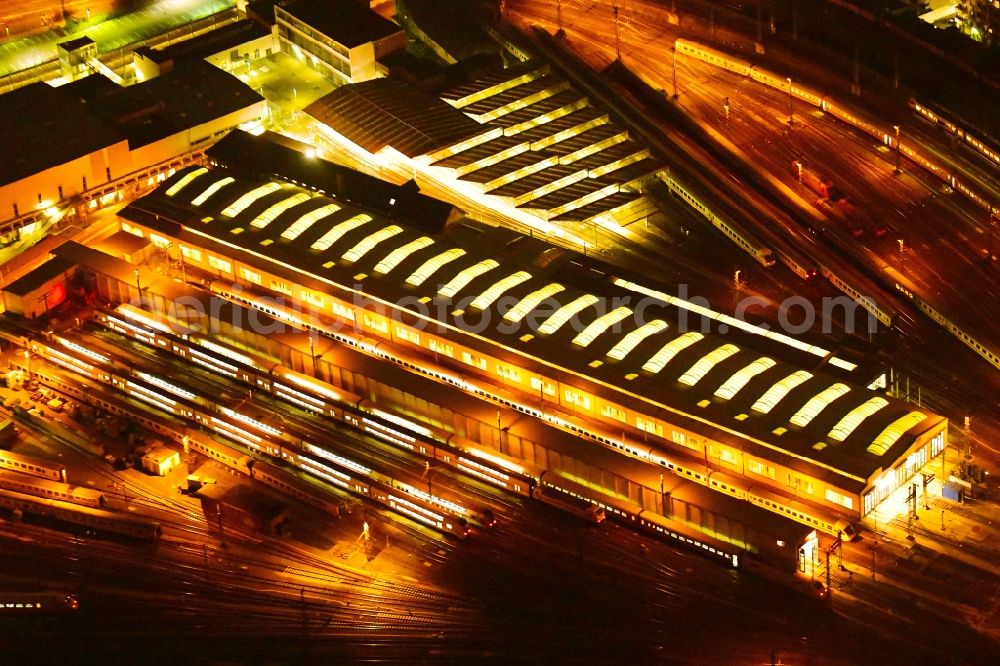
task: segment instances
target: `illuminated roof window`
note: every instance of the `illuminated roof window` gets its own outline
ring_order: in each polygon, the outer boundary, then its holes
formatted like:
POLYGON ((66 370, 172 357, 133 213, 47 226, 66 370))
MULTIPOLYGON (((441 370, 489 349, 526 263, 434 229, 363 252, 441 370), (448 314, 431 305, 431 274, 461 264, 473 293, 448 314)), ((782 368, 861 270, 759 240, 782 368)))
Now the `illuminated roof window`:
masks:
POLYGON ((426 261, 412 274, 407 278, 406 283, 415 286, 419 286, 444 265, 461 257, 466 254, 465 250, 457 248, 453 248, 434 257, 426 261))
POLYGON ((739 352, 739 348, 731 344, 725 344, 708 353, 700 359, 684 374, 680 377, 678 381, 687 385, 692 386, 698 382, 720 362, 739 352))
POLYGON ((351 218, 336 225, 328 231, 311 245, 311 249, 323 251, 326 250, 339 240, 346 234, 355 229, 372 220, 371 217, 365 214, 359 214, 351 218))
POLYGON ((536 308, 545 300, 564 290, 563 286, 557 283, 552 283, 522 298, 519 303, 504 315, 504 320, 511 322, 519 322, 530 312, 536 308))
POLYGON ((751 409, 754 411, 765 414, 769 413, 777 403, 784 399, 791 390, 811 378, 812 374, 806 371, 800 370, 789 375, 772 386, 755 402, 751 409))
POLYGON ((850 387, 841 383, 836 383, 813 397, 790 419, 791 424, 802 427, 807 425, 836 399, 844 395, 850 391, 850 387))
POLYGON ((168 189, 166 191, 166 196, 173 196, 182 190, 196 178, 208 172, 208 169, 204 167, 200 167, 186 174, 175 183, 168 189))
POLYGON ((199 195, 192 200, 192 204, 195 206, 200 206, 210 197, 224 187, 236 181, 233 177, 228 176, 214 182, 210 185, 199 195))
POLYGON ((295 222, 282 232, 281 237, 286 240, 294 240, 318 221, 340 210, 338 205, 332 203, 323 206, 307 213, 298 218, 295 222))
POLYGON ((452 297, 474 279, 499 266, 499 263, 492 259, 488 259, 480 262, 461 271, 450 281, 445 285, 439 289, 438 294, 447 297, 452 297))
POLYGON ((923 420, 925 416, 922 412, 914 411, 898 419, 891 424, 867 447, 867 451, 880 456, 885 454, 896 442, 904 434, 923 420))
POLYGON ((242 212, 256 201, 265 196, 281 189, 281 187, 278 183, 270 182, 253 189, 240 197, 232 204, 222 211, 222 215, 228 217, 233 217, 242 212))
POLYGON ((660 350, 643 365, 642 369, 647 372, 654 373, 658 373, 679 353, 688 347, 703 339, 705 335, 695 332, 689 332, 682 335, 663 346, 660 350))
POLYGON ((591 295, 584 295, 561 307, 547 319, 543 322, 539 328, 539 333, 548 335, 554 333, 573 317, 583 310, 597 303, 599 299, 595 296, 591 295))
POLYGON ((874 397, 854 409, 842 418, 829 433, 829 437, 837 441, 842 441, 849 437, 856 428, 867 418, 888 405, 888 401, 881 397, 874 397))
POLYGON ((632 310, 626 307, 620 307, 610 312, 606 313, 590 324, 572 340, 573 344, 585 347, 589 346, 594 340, 612 326, 620 322, 632 314, 632 310))
POLYGON ((251 221, 250 225, 255 228, 261 229, 267 226, 280 215, 292 207, 305 202, 311 198, 311 195, 307 193, 298 193, 291 197, 285 199, 269 207, 251 221))
POLYGON ((619 343, 607 353, 608 357, 620 361, 645 339, 651 335, 665 331, 668 327, 667 323, 661 320, 655 320, 645 324, 625 335, 619 343))
POLYGON ((435 243, 431 238, 425 236, 417 239, 393 251, 374 267, 374 273, 384 274, 389 272, 410 255, 435 243))
POLYGON ((752 378, 776 365, 775 361, 769 358, 764 357, 758 359, 740 370, 733 375, 716 391, 714 395, 725 400, 729 400, 747 384, 752 378))
POLYGON ((531 275, 523 270, 502 279, 494 284, 479 295, 469 306, 481 310, 489 307, 504 293, 518 285, 530 279, 531 275))
POLYGON ((396 225, 391 225, 369 235, 346 252, 341 256, 345 261, 356 262, 380 243, 402 232, 402 228, 396 225))

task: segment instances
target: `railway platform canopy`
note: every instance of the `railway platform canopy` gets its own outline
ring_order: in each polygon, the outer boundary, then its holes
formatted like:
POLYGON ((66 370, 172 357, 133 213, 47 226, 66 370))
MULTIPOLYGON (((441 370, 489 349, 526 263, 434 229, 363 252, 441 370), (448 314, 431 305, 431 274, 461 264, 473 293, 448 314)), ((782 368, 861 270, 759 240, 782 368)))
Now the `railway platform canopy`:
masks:
POLYGON ((391 218, 276 178, 248 180, 222 168, 180 170, 157 190, 120 211, 123 227, 184 261, 188 271, 216 277, 216 285, 239 285, 240 294, 311 311, 321 320, 349 331, 522 395, 526 403, 581 418, 587 432, 616 443, 639 441, 664 452, 660 462, 682 469, 716 469, 828 509, 861 516, 944 448, 947 419, 871 388, 880 372, 828 339, 789 335, 737 319, 648 279, 521 234, 461 219, 434 233, 406 224, 404 214, 391 218))
POLYGON ((662 215, 642 192, 664 165, 640 144, 630 138, 628 131, 543 63, 530 61, 482 75, 434 94, 418 90, 413 84, 389 78, 340 87, 304 110, 319 122, 322 132, 341 146, 352 146, 360 163, 378 164, 401 172, 416 171, 460 197, 482 197, 495 209, 507 209, 508 216, 547 232, 560 228, 568 235, 581 234, 583 224, 596 224, 621 234, 630 224, 662 215))

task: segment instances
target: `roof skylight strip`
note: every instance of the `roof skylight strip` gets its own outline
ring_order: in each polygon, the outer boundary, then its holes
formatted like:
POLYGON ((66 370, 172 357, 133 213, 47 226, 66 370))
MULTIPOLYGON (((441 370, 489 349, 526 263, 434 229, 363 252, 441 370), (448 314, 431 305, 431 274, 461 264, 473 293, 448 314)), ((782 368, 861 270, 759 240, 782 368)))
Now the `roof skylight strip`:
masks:
POLYGON ((739 348, 732 344, 725 344, 708 353, 692 365, 690 369, 679 378, 678 381, 691 387, 698 382, 720 362, 739 352, 739 348))
POLYGON ((813 375, 807 371, 801 370, 793 373, 771 386, 754 404, 751 408, 754 411, 764 414, 769 413, 774 406, 786 397, 791 390, 811 378, 813 375))
POLYGON ((772 359, 763 357, 756 360, 735 373, 713 394, 717 397, 726 400, 730 400, 737 393, 754 377, 775 366, 776 362, 772 359))
POLYGON ((330 203, 307 213, 300 217, 281 234, 282 238, 290 241, 295 239, 318 221, 340 210, 340 206, 334 203, 330 203))
POLYGON ((551 297, 565 289, 563 286, 557 283, 552 283, 526 296, 514 307, 505 314, 503 318, 507 321, 516 323, 521 321, 527 314, 536 308, 546 299, 551 297))
POLYGON ((703 339, 704 335, 697 332, 688 332, 671 341, 665 345, 652 357, 642 366, 643 370, 654 374, 658 373, 679 353, 688 347, 703 339))
POLYGON ((402 228, 397 225, 391 225, 381 229, 366 237, 342 255, 342 259, 351 262, 356 262, 380 243, 402 232, 402 228))
POLYGON ((499 262, 489 259, 480 262, 461 271, 446 284, 439 289, 438 294, 442 296, 452 297, 474 279, 499 266, 499 262))
POLYGON ((624 306, 616 309, 601 316, 589 325, 572 340, 573 344, 585 347, 589 346, 594 340, 612 326, 620 322, 632 314, 632 310, 624 306))
POLYGON ((346 234, 363 225, 372 220, 371 217, 365 214, 359 214, 339 223, 333 227, 311 245, 311 249, 316 250, 325 251, 342 238, 346 234))
POLYGON ((373 268, 375 273, 384 274, 393 270, 400 263, 413 253, 432 245, 435 242, 429 237, 424 236, 394 250, 373 268))
POLYGON ((622 360, 638 345, 649 336, 665 331, 668 327, 667 323, 662 320, 656 320, 646 323, 625 335, 620 342, 616 345, 608 352, 607 356, 615 360, 622 360))
POLYGON ((208 172, 207 167, 200 167, 187 173, 169 188, 165 191, 167 196, 174 196, 189 184, 196 178, 208 172))
POLYGON ((885 454, 906 432, 921 422, 926 416, 922 412, 914 411, 900 418, 895 421, 882 431, 878 437, 867 447, 867 451, 880 456, 885 454))
POLYGON ((407 278, 406 283, 415 286, 419 286, 444 265, 461 257, 466 254, 465 250, 458 248, 453 248, 435 256, 428 260, 423 264, 407 278))
POLYGON ((564 305, 543 322, 539 328, 539 333, 548 335, 554 333, 573 317, 585 309, 597 303, 599 300, 596 296, 588 294, 580 297, 564 305))
POLYGON ((269 194, 281 189, 281 184, 270 182, 257 187, 241 196, 232 204, 222 211, 222 215, 228 217, 234 217, 243 211, 253 203, 259 199, 269 194))
POLYGON ((852 410, 839 421, 830 432, 828 436, 835 441, 843 441, 852 434, 855 429, 866 419, 880 410, 889 404, 885 398, 879 397, 874 397, 852 410))
POLYGON ((200 206, 209 198, 224 187, 236 181, 232 176, 227 176, 209 185, 200 195, 199 195, 192 200, 192 204, 195 206, 200 206))
POLYGON ((504 278, 495 283, 479 295, 469 306, 475 308, 482 310, 489 307, 504 293, 527 280, 531 279, 531 274, 524 271, 520 271, 504 278))
POLYGON ((269 207, 251 221, 250 226, 260 229, 267 227, 271 222, 284 212, 294 206, 307 201, 311 198, 310 194, 300 192, 277 203, 269 207))
POLYGON ((850 391, 850 387, 841 383, 836 383, 811 398, 790 420, 791 424, 801 427, 805 427, 835 400, 844 395, 850 391))

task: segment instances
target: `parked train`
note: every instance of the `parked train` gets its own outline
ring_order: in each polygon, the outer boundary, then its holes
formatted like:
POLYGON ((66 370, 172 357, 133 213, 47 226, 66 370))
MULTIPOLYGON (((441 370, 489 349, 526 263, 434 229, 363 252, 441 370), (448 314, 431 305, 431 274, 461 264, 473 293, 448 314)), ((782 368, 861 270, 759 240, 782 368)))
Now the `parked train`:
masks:
POLYGON ((46 614, 72 612, 79 609, 79 602, 75 596, 65 592, 44 591, 40 592, 0 592, 0 613, 7 614, 46 614))
MULTIPOLYGON (((491 512, 477 511, 448 500, 431 495, 349 459, 325 450, 293 435, 235 411, 220 407, 218 411, 179 394, 188 391, 163 381, 153 383, 108 372, 79 359, 74 363, 66 363, 65 354, 39 342, 31 342, 32 351, 46 358, 58 359, 72 371, 104 382, 131 396, 165 412, 192 421, 248 448, 274 457, 355 494, 369 498, 446 533, 463 538, 467 535, 469 522, 488 528, 496 524, 491 512), (274 444, 274 439, 284 440, 282 444, 274 444), (164 389, 174 395, 163 395, 164 389)), ((43 382, 59 384, 53 388, 65 391, 68 384, 36 369, 35 373, 43 382)), ((254 477, 252 459, 231 465, 254 477)))
POLYGON ((112 512, 102 509, 77 505, 57 499, 48 499, 9 490, 0 489, 0 506, 9 510, 52 518, 57 520, 82 526, 95 531, 120 535, 146 541, 157 541, 162 533, 159 524, 153 521, 129 515, 112 512))
POLYGON ((105 506, 105 498, 102 492, 89 488, 77 487, 58 481, 42 479, 0 469, 0 488, 41 497, 56 499, 73 504, 95 508, 101 508, 105 506))
POLYGON ((4 450, 0 450, 0 469, 5 469, 41 478, 66 483, 66 470, 64 465, 48 460, 4 450))
POLYGON ((1000 151, 995 150, 957 124, 952 122, 941 113, 930 108, 925 104, 918 102, 915 98, 911 98, 908 105, 923 118, 931 122, 962 141, 997 165, 1000 165, 1000 151))
MULTIPOLYGON (((740 58, 732 56, 694 41, 678 38, 675 43, 676 52, 690 56, 788 93, 794 97, 831 115, 873 137, 890 148, 897 148, 904 155, 943 181, 949 186, 961 192, 981 207, 992 213, 997 212, 992 202, 970 188, 941 166, 921 155, 905 142, 897 145, 898 139, 893 132, 853 113, 823 94, 740 58)), ((957 136, 961 136, 969 145, 994 162, 1000 161, 1000 156, 981 141, 974 138, 912 99, 909 105, 924 117, 943 126, 957 136)))
MULTIPOLYGON (((174 333, 163 323, 151 315, 129 305, 122 305, 114 310, 97 310, 96 319, 112 330, 199 364, 212 371, 242 382, 257 390, 262 390, 308 411, 326 416, 390 444, 444 464, 513 493, 528 497, 537 480, 537 474, 518 461, 485 451, 473 442, 447 431, 411 421, 377 408, 366 399, 276 364, 263 363, 243 353, 193 335, 174 333)), ((168 392, 184 391, 154 378, 168 392)), ((373 350, 381 342, 373 339, 370 344, 373 350)), ((214 404, 203 400, 202 406, 214 408, 214 404)))

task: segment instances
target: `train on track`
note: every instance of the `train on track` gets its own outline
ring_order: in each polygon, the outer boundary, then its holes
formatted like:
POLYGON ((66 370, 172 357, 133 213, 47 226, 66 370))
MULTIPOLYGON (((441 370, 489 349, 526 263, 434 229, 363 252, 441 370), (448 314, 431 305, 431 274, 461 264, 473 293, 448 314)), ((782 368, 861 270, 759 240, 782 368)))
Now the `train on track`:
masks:
POLYGON ((64 465, 56 462, 34 457, 5 450, 0 450, 0 468, 58 482, 66 483, 66 470, 64 465))
POLYGON ((102 492, 93 489, 73 486, 63 482, 43 479, 0 469, 0 488, 45 498, 56 499, 72 504, 94 508, 104 508, 106 500, 102 492))
POLYGON ((0 614, 47 614, 72 612, 79 609, 79 603, 77 597, 66 592, 43 591, 39 592, 0 592, 0 614))
POLYGON ((0 506, 10 511, 42 516, 84 527, 90 531, 113 534, 150 542, 159 540, 161 532, 160 525, 154 521, 133 516, 75 504, 57 499, 49 499, 10 490, 0 489, 0 506))

